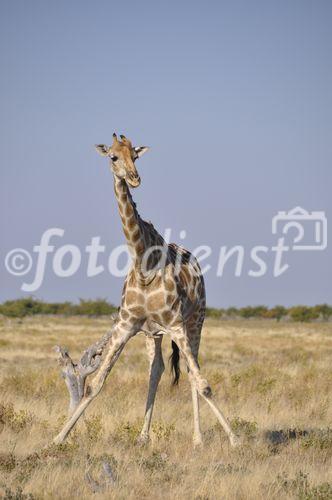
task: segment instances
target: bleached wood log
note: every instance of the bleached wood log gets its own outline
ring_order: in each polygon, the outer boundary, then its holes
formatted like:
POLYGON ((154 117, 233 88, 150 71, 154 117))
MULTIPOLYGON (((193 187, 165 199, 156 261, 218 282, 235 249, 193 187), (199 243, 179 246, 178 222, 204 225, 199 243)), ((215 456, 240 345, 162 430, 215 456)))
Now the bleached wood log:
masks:
MULTIPOLYGON (((82 398, 84 394, 85 383, 88 376, 97 370, 101 361, 103 351, 112 335, 113 329, 112 327, 102 338, 88 347, 83 353, 80 359, 77 363, 71 358, 67 349, 57 345, 54 349, 59 354, 58 361, 61 367, 62 377, 63 377, 69 393, 69 399, 68 416, 72 415, 82 398)), ((112 315, 113 327, 117 318, 117 315, 112 315)))

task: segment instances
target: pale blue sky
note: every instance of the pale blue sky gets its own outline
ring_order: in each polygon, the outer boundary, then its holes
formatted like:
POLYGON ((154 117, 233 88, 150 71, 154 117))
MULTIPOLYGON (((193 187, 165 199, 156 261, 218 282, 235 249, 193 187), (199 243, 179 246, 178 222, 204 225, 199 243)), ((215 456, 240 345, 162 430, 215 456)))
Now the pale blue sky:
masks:
MULTIPOLYGON (((1 208, 0 301, 25 295, 20 289, 23 281, 32 282, 34 268, 24 278, 11 276, 5 269, 4 258, 10 249, 21 247, 31 251, 47 227, 59 227, 65 229, 65 237, 52 240, 57 247, 70 242, 83 248, 98 234, 109 251, 124 241, 107 163, 94 152, 93 144, 111 141, 112 132, 124 133, 138 144, 147 144, 152 149, 137 164, 142 180, 142 186, 133 193, 141 215, 154 223, 161 232, 168 227, 173 228, 172 239, 178 241, 181 228, 188 232, 183 244, 190 249, 202 244, 212 246, 211 270, 206 276, 208 301, 210 305, 284 304, 332 302, 331 246, 324 251, 292 252, 286 259, 290 268, 279 278, 272 278, 272 253, 267 253, 268 274, 261 278, 248 277, 250 249, 256 245, 272 246, 277 240, 271 233, 271 219, 278 211, 291 209, 298 205, 310 210, 322 210, 331 218, 332 102, 332 4, 328 0, 256 1, 143 1, 138 2, 88 1, 6 1, 0 3, 1 69, 1 183, 0 190, 1 208), (219 248, 223 246, 243 245, 246 251, 242 277, 235 277, 230 262, 222 279, 215 276, 219 248)), ((75 300, 79 297, 105 297, 118 304, 123 280, 104 273, 94 278, 85 278, 86 260, 82 260, 82 269, 74 277, 61 279, 54 276, 49 255, 44 285, 34 295, 47 300, 75 300)))

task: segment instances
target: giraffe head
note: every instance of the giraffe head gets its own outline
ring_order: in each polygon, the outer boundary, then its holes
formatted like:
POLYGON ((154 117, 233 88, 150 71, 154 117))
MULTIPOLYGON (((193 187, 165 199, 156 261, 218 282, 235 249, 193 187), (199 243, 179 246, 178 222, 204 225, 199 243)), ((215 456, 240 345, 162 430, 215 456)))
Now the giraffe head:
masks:
POLYGON ((110 157, 110 165, 114 175, 126 181, 133 188, 140 186, 140 178, 135 165, 136 159, 143 155, 149 148, 144 146, 138 147, 133 147, 131 141, 123 135, 120 135, 121 141, 119 141, 115 132, 113 135, 113 142, 111 146, 101 144, 95 146, 98 153, 106 157, 110 157))

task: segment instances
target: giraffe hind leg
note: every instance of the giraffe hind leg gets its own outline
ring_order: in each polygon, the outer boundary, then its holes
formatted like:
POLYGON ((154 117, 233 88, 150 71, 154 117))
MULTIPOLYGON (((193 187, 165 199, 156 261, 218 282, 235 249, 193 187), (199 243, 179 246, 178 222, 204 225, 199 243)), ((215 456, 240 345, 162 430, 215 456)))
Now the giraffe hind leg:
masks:
POLYGON ((202 434, 201 432, 200 423, 199 406, 198 393, 194 379, 191 376, 189 372, 192 396, 193 412, 194 425, 193 440, 194 447, 195 446, 199 446, 203 444, 202 434))
POLYGON ((193 355, 190 344, 185 332, 181 329, 176 331, 170 331, 171 338, 177 343, 182 354, 185 359, 190 372, 195 382, 196 388, 203 399, 206 401, 218 420, 227 435, 232 446, 239 444, 239 441, 236 435, 234 434, 228 421, 219 408, 213 399, 211 389, 206 379, 202 378, 198 364, 193 355))
MULTIPOLYGON (((195 380, 190 371, 187 365, 188 373, 191 387, 193 410, 193 421, 194 425, 193 434, 193 443, 195 447, 203 444, 203 442, 200 424, 199 404, 198 393, 196 385, 195 380)), ((202 324, 194 323, 193 326, 189 325, 187 331, 188 338, 191 350, 196 363, 198 364, 198 355, 201 333, 202 324)))
POLYGON ((154 338, 146 337, 146 343, 148 355, 150 362, 150 376, 147 400, 144 421, 143 426, 138 441, 139 444, 144 444, 149 441, 150 433, 150 429, 155 398, 160 379, 165 369, 163 360, 161 347, 162 341, 162 336, 154 338))

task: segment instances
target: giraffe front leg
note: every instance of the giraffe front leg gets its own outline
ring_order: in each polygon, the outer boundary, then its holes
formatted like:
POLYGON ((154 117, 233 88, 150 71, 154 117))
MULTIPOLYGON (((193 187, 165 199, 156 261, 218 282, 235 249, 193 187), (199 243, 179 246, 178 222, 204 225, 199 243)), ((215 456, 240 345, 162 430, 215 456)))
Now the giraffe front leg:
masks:
POLYGON ((67 421, 62 429, 53 441, 56 445, 62 443, 66 438, 80 417, 93 400, 100 392, 104 384, 107 377, 129 339, 138 332, 142 324, 132 324, 128 325, 122 321, 120 321, 115 327, 104 357, 97 371, 91 380, 86 386, 84 395, 80 402, 73 413, 67 421))
POLYGON ((138 440, 138 444, 145 444, 149 441, 150 435, 150 429, 155 398, 159 382, 165 369, 163 360, 161 347, 162 341, 162 336, 155 338, 146 337, 146 343, 150 364, 150 375, 148 393, 145 414, 144 423, 138 440))

